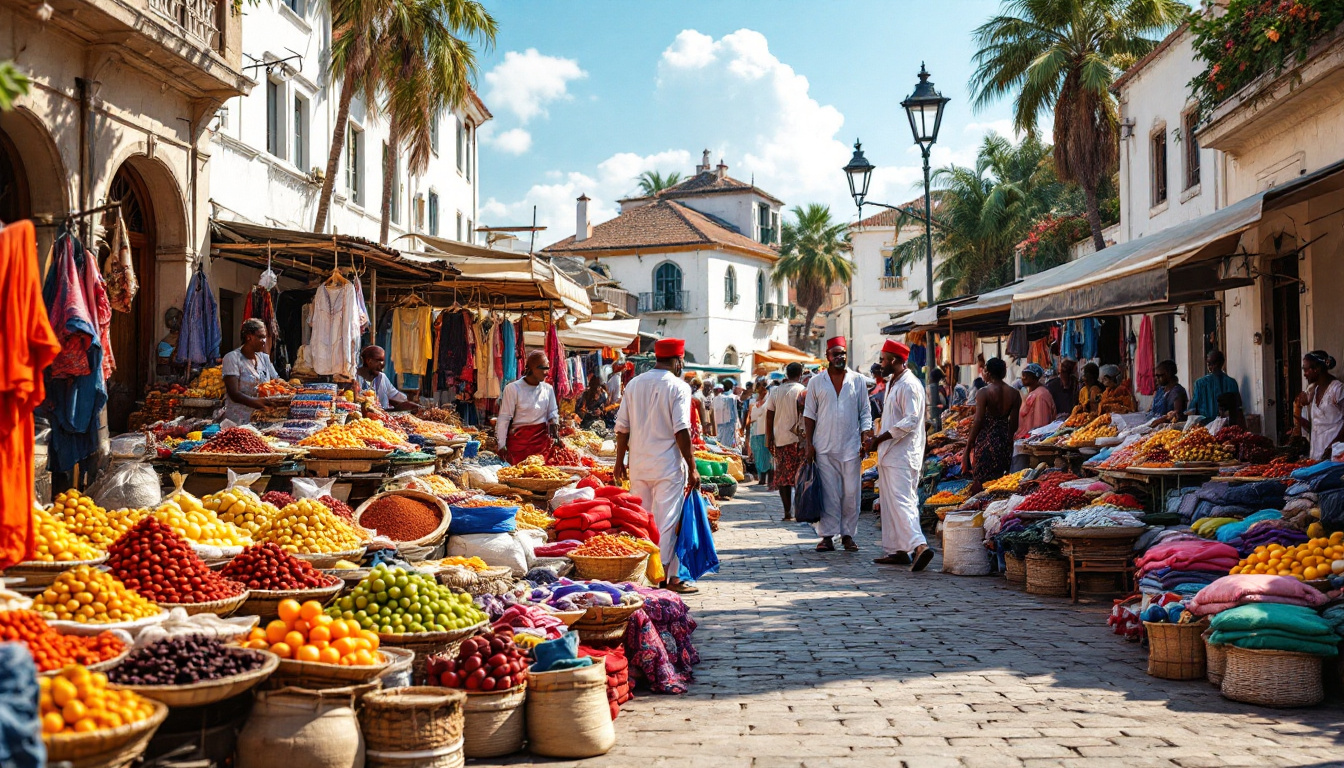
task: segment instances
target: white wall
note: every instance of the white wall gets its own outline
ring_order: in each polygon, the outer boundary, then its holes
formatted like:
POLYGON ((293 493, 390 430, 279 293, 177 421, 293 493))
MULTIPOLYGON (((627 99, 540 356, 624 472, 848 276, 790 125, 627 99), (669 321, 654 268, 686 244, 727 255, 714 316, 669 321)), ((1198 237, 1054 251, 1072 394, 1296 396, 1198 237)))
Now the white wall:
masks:
MULTIPOLYGON (((718 193, 695 197, 676 197, 675 201, 700 212, 723 220, 735 226, 740 234, 760 242, 760 232, 758 210, 761 204, 768 205, 774 213, 779 214, 779 206, 754 192, 747 191, 740 193, 718 193)), ((774 243, 779 243, 779 234, 775 233, 774 243)))
POLYGON ((827 335, 844 335, 850 338, 850 363, 852 368, 865 371, 877 358, 885 338, 880 332, 881 328, 891 323, 891 315, 917 310, 919 305, 910 295, 912 290, 919 290, 922 296, 926 291, 926 282, 923 262, 907 267, 896 281, 885 280, 885 261, 893 246, 924 235, 922 226, 905 226, 898 235, 894 227, 852 227, 850 233, 854 274, 849 286, 850 300, 833 311, 828 319, 827 335))

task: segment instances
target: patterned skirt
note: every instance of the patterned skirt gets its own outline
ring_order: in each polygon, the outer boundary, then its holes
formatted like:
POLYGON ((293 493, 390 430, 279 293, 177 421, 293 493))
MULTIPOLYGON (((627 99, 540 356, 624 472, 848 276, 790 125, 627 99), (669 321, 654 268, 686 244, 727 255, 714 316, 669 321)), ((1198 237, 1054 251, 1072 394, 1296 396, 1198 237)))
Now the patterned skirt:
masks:
POLYGON ((803 447, 801 441, 788 445, 776 445, 772 452, 774 469, 774 486, 779 487, 792 487, 803 460, 803 447))
POLYGON ((971 451, 972 463, 972 478, 982 484, 999 478, 1006 474, 1010 468, 1013 448, 1013 437, 1011 433, 1009 419, 1005 417, 987 417, 971 451))

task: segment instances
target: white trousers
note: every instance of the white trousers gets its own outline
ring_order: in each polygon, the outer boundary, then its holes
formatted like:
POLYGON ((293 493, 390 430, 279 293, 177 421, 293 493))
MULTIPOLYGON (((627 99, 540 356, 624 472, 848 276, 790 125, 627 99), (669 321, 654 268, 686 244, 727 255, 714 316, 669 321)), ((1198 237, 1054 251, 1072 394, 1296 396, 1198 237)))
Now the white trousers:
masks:
POLYGON ((854 536, 857 531, 860 510, 861 492, 861 460, 857 452, 846 455, 817 453, 816 466, 822 485, 824 503, 821 520, 816 526, 820 536, 854 536))
POLYGON ((881 518, 882 546, 885 554, 890 555, 900 552, 911 552, 919 546, 927 543, 919 524, 920 513, 917 494, 918 470, 900 467, 878 466, 878 478, 881 518))
POLYGON ((641 499, 646 510, 651 513, 659 530, 659 544, 662 563, 669 577, 676 577, 680 563, 674 558, 687 480, 686 464, 678 462, 677 475, 658 479, 630 479, 630 492, 641 499))

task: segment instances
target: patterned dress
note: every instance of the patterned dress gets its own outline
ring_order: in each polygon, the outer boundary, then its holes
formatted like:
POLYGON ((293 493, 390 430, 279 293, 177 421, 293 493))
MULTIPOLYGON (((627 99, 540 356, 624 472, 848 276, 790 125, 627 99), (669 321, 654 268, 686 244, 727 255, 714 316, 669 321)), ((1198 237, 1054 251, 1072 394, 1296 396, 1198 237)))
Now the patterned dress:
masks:
POLYGON ((975 481, 983 483, 998 479, 1007 473, 1011 465, 1013 442, 1013 438, 1010 427, 1010 413, 999 416, 986 416, 971 453, 972 459, 972 476, 975 481))

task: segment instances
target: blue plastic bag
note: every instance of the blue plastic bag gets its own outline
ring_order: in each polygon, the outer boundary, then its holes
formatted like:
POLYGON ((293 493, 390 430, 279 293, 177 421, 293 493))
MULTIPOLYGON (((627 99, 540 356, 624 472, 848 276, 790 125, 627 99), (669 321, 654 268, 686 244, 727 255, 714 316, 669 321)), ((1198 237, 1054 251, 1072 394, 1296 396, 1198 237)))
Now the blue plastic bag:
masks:
POLYGON ((451 517, 449 527, 449 535, 489 534, 508 533, 516 531, 516 516, 519 508, 515 506, 483 507, 472 507, 450 506, 451 517))
POLYGON ((703 497, 697 491, 686 495, 681 514, 681 521, 675 551, 679 564, 678 578, 685 580, 695 580, 707 573, 718 572, 719 562, 703 497))
POLYGON ((802 464, 798 471, 793 490, 793 511, 797 521, 805 523, 816 523, 821 521, 824 502, 819 474, 816 470, 815 463, 810 461, 802 464))

